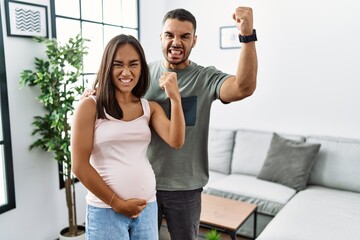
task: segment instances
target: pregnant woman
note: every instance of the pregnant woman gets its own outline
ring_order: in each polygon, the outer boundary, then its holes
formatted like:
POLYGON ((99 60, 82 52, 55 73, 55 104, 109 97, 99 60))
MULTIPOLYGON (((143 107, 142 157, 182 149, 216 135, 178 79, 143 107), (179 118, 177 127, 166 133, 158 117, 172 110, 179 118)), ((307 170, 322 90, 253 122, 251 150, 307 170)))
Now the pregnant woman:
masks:
POLYGON ((149 83, 149 72, 143 49, 140 44, 134 37, 121 34, 110 40, 105 49, 94 86, 96 95, 82 99, 76 108, 72 125, 71 145, 72 157, 72 171, 88 190, 87 199, 86 234, 87 240, 139 239, 158 240, 156 189, 155 175, 147 157, 147 149, 151 139, 151 128, 157 132, 166 143, 177 149, 183 145, 185 137, 185 123, 177 80, 176 73, 163 73, 159 80, 159 87, 165 91, 171 104, 171 120, 169 120, 159 104, 143 98, 149 83))

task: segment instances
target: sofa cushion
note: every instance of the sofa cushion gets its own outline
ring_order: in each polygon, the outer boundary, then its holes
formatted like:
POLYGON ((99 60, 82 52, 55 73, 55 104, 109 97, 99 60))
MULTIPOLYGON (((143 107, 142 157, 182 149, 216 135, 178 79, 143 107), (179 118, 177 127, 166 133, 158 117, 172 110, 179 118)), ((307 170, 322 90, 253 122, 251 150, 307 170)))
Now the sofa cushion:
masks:
POLYGON ((296 194, 289 202, 271 221, 256 240, 285 240, 324 239, 328 240, 351 239, 360 239, 360 230, 359 226, 360 220, 360 194, 358 193, 343 191, 317 186, 309 186, 307 189, 296 194))
POLYGON ((317 156, 312 170, 310 174, 309 183, 328 187, 352 191, 360 192, 360 142, 359 140, 343 138, 320 136, 309 136, 306 141, 311 143, 316 142, 321 143, 321 148, 317 156))
POLYGON ((245 175, 241 174, 231 174, 221 179, 207 185, 207 188, 203 190, 206 193, 233 199, 239 200, 256 204, 258 207, 258 212, 266 214, 273 216, 277 214, 284 205, 295 195, 296 191, 293 189, 280 184, 275 183, 258 179, 254 176, 245 175))
POLYGON ((217 129, 210 129, 209 132, 208 144, 209 164, 209 169, 221 173, 228 174, 230 173, 231 161, 233 150, 234 144, 235 130, 217 129))
POLYGON ((209 179, 207 185, 203 188, 205 188, 209 185, 229 175, 227 174, 222 173, 215 171, 211 171, 210 169, 209 174, 209 179))
POLYGON ((284 138, 275 133, 274 132, 271 142, 264 164, 258 176, 259 179, 261 179, 279 183, 287 186, 299 191, 305 189, 306 187, 311 168, 315 157, 319 150, 320 144, 300 142, 284 138))
MULTIPOLYGON (((236 132, 234 150, 232 158, 231 169, 231 173, 238 173, 250 175, 257 176, 261 169, 265 160, 270 144, 272 137, 272 132, 252 130, 246 129, 238 129, 236 132)), ((282 136, 291 139, 300 141, 304 141, 306 139, 302 136, 287 134, 279 134, 282 136)))
POLYGON ((270 144, 272 134, 271 132, 250 130, 242 129, 238 129, 235 136, 235 140, 234 151, 231 166, 231 172, 236 173, 252 175, 257 175, 261 168, 266 157, 266 154, 270 144))

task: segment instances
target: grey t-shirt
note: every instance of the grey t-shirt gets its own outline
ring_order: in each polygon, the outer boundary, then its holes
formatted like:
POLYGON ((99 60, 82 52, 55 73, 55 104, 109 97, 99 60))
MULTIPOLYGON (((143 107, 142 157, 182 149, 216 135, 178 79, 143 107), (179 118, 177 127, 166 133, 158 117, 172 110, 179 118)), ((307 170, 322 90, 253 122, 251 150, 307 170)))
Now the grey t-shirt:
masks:
POLYGON ((208 181, 208 155, 207 151, 208 143, 208 134, 210 113, 210 109, 213 101, 219 98, 220 88, 222 84, 230 75, 222 72, 213 67, 203 67, 191 62, 189 66, 184 69, 175 71, 170 69, 165 68, 161 61, 157 61, 149 64, 151 80, 149 89, 145 96, 146 99, 158 102, 164 109, 168 117, 170 117, 170 102, 165 93, 159 86, 158 80, 163 72, 177 72, 178 83, 182 99, 182 103, 186 124, 186 138, 185 143, 181 149, 177 150, 172 148, 167 144, 152 130, 152 139, 148 149, 148 156, 156 176, 157 190, 173 191, 178 190, 191 190, 203 187, 208 181))

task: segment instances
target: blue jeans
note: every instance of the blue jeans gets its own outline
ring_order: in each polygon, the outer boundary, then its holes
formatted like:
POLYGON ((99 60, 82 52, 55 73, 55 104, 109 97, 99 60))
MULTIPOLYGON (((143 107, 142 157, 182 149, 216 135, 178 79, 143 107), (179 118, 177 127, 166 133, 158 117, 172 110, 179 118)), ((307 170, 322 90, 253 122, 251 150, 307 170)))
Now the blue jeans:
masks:
POLYGON ((198 231, 200 222, 201 202, 201 196, 202 188, 198 189, 185 191, 165 191, 157 190, 158 214, 158 224, 160 229, 163 216, 166 220, 168 229, 172 240, 196 240, 198 235, 198 231))
POLYGON ((124 215, 117 213, 112 208, 100 208, 89 205, 87 205, 86 230, 86 239, 89 240, 158 240, 158 228, 156 219, 157 219, 157 202, 150 202, 137 218, 133 219, 129 218, 124 215))

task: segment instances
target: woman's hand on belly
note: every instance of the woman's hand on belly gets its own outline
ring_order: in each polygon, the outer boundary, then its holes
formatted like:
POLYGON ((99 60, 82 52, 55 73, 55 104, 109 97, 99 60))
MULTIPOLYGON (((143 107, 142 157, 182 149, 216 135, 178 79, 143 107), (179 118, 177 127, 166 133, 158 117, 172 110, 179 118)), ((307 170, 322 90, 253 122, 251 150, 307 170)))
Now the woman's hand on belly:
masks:
POLYGON ((123 200, 117 197, 117 198, 112 205, 112 207, 115 211, 124 215, 130 218, 134 218, 138 217, 141 213, 142 210, 146 207, 147 203, 147 201, 143 199, 134 198, 125 200, 123 200))

